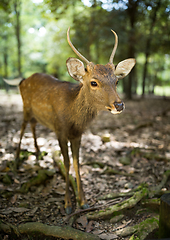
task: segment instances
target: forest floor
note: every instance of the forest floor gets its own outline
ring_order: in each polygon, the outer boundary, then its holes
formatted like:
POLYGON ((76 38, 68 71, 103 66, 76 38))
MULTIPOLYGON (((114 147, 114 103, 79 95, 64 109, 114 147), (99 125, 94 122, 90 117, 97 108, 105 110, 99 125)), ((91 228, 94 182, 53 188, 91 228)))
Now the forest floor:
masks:
MULTIPOLYGON (((114 200, 100 200, 100 197, 110 193, 126 193, 138 187, 141 183, 145 183, 149 186, 155 186, 159 184, 165 171, 170 170, 170 99, 164 99, 160 97, 148 97, 144 99, 136 99, 132 101, 125 101, 126 109, 121 115, 113 115, 108 112, 101 112, 98 117, 94 120, 83 135, 80 153, 81 177, 86 197, 90 206, 93 207, 101 205, 114 204, 128 198, 120 196, 114 200), (108 168, 115 171, 106 171, 108 168)), ((0 197, 0 219, 11 224, 16 225, 26 222, 38 222, 49 225, 58 226, 62 226, 67 224, 64 206, 65 182, 52 156, 53 151, 57 151, 60 155, 58 143, 56 139, 55 134, 41 125, 37 125, 37 131, 38 141, 41 151, 45 153, 39 161, 40 166, 37 166, 34 153, 34 148, 32 136, 29 125, 23 139, 21 149, 30 152, 18 170, 17 175, 12 172, 9 163, 14 160, 15 152, 19 138, 20 129, 22 121, 22 101, 20 95, 14 94, 8 95, 0 91, 0 190, 2 194, 0 197), (21 193, 17 191, 22 185, 36 176, 39 169, 47 169, 53 172, 52 177, 48 176, 44 183, 36 186, 32 185, 27 193, 21 193)), ((139 203, 135 207, 126 210, 122 219, 115 223, 108 219, 89 220, 86 215, 86 212, 76 215, 72 226, 77 229, 98 235, 100 239, 129 239, 129 236, 123 237, 116 234, 117 230, 134 225, 154 215, 156 213, 143 204, 139 203)), ((162 190, 170 190, 170 180, 169 178, 162 190)), ((11 239, 6 232, 1 239, 11 239)), ((74 178, 75 176, 72 165, 70 172, 74 178)), ((75 198, 72 193, 72 200, 75 204, 75 198)))

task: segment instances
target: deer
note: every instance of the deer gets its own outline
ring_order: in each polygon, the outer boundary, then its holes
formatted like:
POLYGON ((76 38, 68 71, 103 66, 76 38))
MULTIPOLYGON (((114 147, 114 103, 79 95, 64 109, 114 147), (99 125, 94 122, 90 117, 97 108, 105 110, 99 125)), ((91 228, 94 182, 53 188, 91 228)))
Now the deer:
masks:
MULTIPOLYGON (((115 42, 109 61, 106 65, 96 64, 87 60, 74 46, 70 39, 70 28, 67 29, 67 41, 71 48, 78 57, 78 58, 69 57, 66 62, 68 72, 71 77, 79 83, 73 83, 66 81, 61 81, 50 75, 43 73, 36 73, 18 83, 23 103, 23 121, 20 134, 20 138, 16 153, 16 162, 19 158, 21 143, 27 123, 30 123, 34 141, 34 145, 37 153, 40 151, 37 143, 35 130, 37 122, 45 126, 55 132, 63 156, 65 169, 66 173, 65 178, 66 183, 65 196, 65 210, 68 215, 73 211, 69 186, 69 175, 70 161, 68 151, 68 142, 70 142, 74 168, 76 176, 79 204, 81 208, 85 209, 89 207, 82 187, 82 183, 79 168, 80 168, 79 159, 79 152, 81 141, 81 137, 83 133, 88 125, 100 111, 109 111, 113 114, 119 114, 124 110, 125 106, 124 102, 121 100, 117 92, 117 87, 118 81, 128 75, 134 66, 136 61, 133 57, 122 61, 115 65, 112 63, 114 58, 118 43, 118 35, 112 30, 111 30, 115 37, 115 42)), ((5 80, 9 84, 13 85, 11 80, 5 80)), ((16 81, 14 81, 14 85, 16 85, 16 81)))

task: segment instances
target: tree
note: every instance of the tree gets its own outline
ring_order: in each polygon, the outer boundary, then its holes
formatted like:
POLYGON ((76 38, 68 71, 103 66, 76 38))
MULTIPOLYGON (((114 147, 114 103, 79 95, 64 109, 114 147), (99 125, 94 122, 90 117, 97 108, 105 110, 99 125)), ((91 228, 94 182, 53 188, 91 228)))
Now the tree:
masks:
MULTIPOLYGON (((138 12, 138 8, 141 0, 128 0, 127 7, 127 15, 129 19, 129 23, 130 29, 129 28, 128 47, 128 56, 134 58, 135 58, 136 52, 136 47, 135 49, 136 43, 136 36, 135 38, 136 30, 136 25, 135 27, 137 20, 138 12)), ((128 85, 126 91, 126 97, 129 99, 133 98, 132 97, 132 79, 136 78, 135 77, 135 72, 134 69, 128 77, 128 85)))
POLYGON ((8 25, 5 23, 8 23, 8 14, 6 14, 4 10, 8 11, 9 7, 8 2, 4 1, 1 1, 0 4, 0 13, 1 17, 0 22, 1 23, 0 36, 2 40, 1 41, 1 51, 3 56, 3 60, 2 60, 4 68, 3 71, 6 78, 8 77, 8 25))
POLYGON ((144 97, 145 92, 146 78, 147 76, 148 60, 151 53, 151 43, 153 35, 154 27, 157 19, 158 11, 160 8, 161 4, 161 0, 156 0, 158 1, 153 1, 148 4, 148 8, 150 9, 151 8, 149 16, 150 24, 149 30, 149 34, 147 35, 145 51, 145 62, 143 71, 143 75, 142 90, 142 97, 144 97))
POLYGON ((18 75, 21 76, 22 76, 21 63, 21 23, 20 19, 21 11, 21 0, 13 0, 13 5, 16 19, 14 24, 16 37, 17 41, 17 46, 18 62, 18 75))
MULTIPOLYGON (((8 25, 13 25, 15 30, 15 34, 17 42, 17 51, 18 59, 17 57, 18 67, 17 65, 18 71, 18 75, 20 76, 22 75, 21 70, 21 30, 20 32, 21 26, 20 20, 21 8, 21 0, 9 0, 11 1, 2 0, 0 6, 2 13, 4 17, 4 22, 3 20, 4 29, 5 27, 7 28, 8 25), (17 19, 12 20, 13 14, 16 18, 17 19)), ((9 74, 7 72, 8 58, 7 53, 8 49, 7 48, 7 44, 5 44, 4 51, 4 60, 5 72, 5 76, 9 74)), ((2 36, 6 43, 9 36, 8 32, 6 29, 5 31, 2 36)))
MULTIPOLYGON (((119 43, 114 60, 115 65, 122 60, 128 58, 136 58, 137 62, 136 66, 127 79, 120 81, 120 86, 122 86, 127 98, 132 98, 133 94, 137 92, 137 87, 140 86, 144 95, 147 85, 151 89, 151 83, 158 82, 152 79, 156 79, 153 69, 155 59, 154 54, 161 54, 165 59, 165 55, 169 50, 169 45, 170 23, 169 18, 170 0, 110 0, 106 1, 102 0, 90 0, 90 5, 86 5, 80 0, 72 1, 74 0, 65 1, 45 0, 41 3, 35 3, 31 0, 23 0, 21 6, 21 0, 3 0, 0 2, 1 16, 0 22, 1 26, 0 32, 1 44, 0 48, 1 54, 0 62, 3 69, 3 75, 13 77, 24 74, 24 78, 35 72, 47 72, 61 78, 70 80, 66 69, 65 62, 68 57, 74 55, 67 42, 66 37, 66 32, 69 26, 71 27, 70 35, 73 43, 84 56, 90 61, 103 64, 107 63, 111 53, 114 43, 114 36, 110 30, 113 29, 117 34, 119 39, 119 43), (42 29, 44 29, 44 35, 40 34, 42 29), (152 59, 152 66, 150 63, 152 59)), ((163 77, 158 77, 159 81, 163 81, 163 77)), ((163 69, 158 68, 162 75, 163 69)), ((166 66, 168 61, 164 61, 166 66)))

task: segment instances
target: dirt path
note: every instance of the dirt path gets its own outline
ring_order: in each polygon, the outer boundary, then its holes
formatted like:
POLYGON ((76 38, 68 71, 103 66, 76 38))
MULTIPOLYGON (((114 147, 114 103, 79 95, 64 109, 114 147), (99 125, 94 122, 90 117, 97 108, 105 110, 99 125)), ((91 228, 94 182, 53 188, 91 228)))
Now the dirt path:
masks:
MULTIPOLYGON (((106 204, 109 200, 97 200, 98 197, 111 192, 126 192, 137 187, 140 183, 146 183, 151 186, 159 184, 165 171, 170 169, 170 100, 148 98, 144 100, 125 101, 126 109, 122 114, 114 116, 108 112, 102 112, 91 124, 83 136, 80 158, 81 164, 81 174, 85 193, 90 206, 95 206, 99 204, 106 204), (105 171, 108 166, 119 173, 110 174, 105 171)), ((37 129, 38 143, 41 148, 46 154, 39 162, 41 167, 47 169, 53 169, 55 172, 54 176, 39 186, 33 186, 27 194, 15 194, 10 198, 2 195, 0 198, 0 218, 14 224, 18 224, 24 221, 36 221, 52 225, 64 225, 65 212, 64 211, 64 203, 65 183, 52 159, 52 150, 60 150, 54 133, 38 124, 37 129)), ((24 183, 28 181, 31 177, 36 175, 38 168, 35 164, 36 163, 34 154, 30 154, 21 167, 18 175, 14 176, 7 167, 3 168, 5 161, 12 161, 14 158, 15 151, 19 137, 19 133, 22 120, 22 102, 19 95, 7 95, 0 93, 0 183, 0 190, 12 192, 19 188, 24 183), (9 180, 4 180, 5 174, 9 175, 9 180)), ((153 213, 148 211, 145 207, 137 204, 136 208, 132 209, 126 213, 123 219, 117 223, 113 223, 108 220, 88 221, 85 215, 80 216, 73 225, 75 228, 97 234, 102 239, 130 239, 127 237, 121 238, 115 234, 115 230, 129 225, 133 225, 153 215, 153 213)), ((30 152, 34 152, 33 141, 29 126, 22 141, 22 148, 30 152)), ((170 179, 166 184, 165 189, 170 191, 170 179)), ((71 168, 71 174, 75 176, 72 166, 71 168)), ((72 196, 73 203, 75 201, 74 196, 72 196)))

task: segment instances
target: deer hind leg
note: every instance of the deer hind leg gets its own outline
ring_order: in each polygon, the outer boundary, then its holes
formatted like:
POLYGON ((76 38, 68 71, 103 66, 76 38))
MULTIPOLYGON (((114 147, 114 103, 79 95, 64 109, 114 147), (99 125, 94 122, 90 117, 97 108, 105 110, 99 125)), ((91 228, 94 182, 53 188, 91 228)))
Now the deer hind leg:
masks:
POLYGON ((88 205, 86 200, 85 197, 82 186, 81 178, 79 168, 79 150, 81 138, 76 138, 78 139, 72 139, 71 142, 71 151, 72 149, 73 162, 76 175, 77 186, 78 190, 79 201, 81 208, 85 209, 89 207, 89 205, 88 205))
POLYGON ((59 144, 61 149, 61 153, 62 153, 64 159, 64 163, 66 175, 65 174, 66 186, 65 203, 65 210, 67 214, 70 214, 72 212, 72 208, 71 197, 69 187, 70 186, 69 179, 69 173, 70 163, 69 159, 68 150, 67 140, 63 139, 59 139, 61 138, 57 139, 59 140, 59 144))
POLYGON ((20 139, 16 152, 16 161, 18 164, 19 158, 20 150, 22 138, 24 134, 25 129, 27 125, 28 121, 24 120, 23 121, 20 134, 20 139))
POLYGON ((40 151, 37 143, 36 133, 35 129, 36 131, 36 126, 37 122, 35 118, 32 118, 30 122, 32 134, 33 134, 34 141, 34 145, 36 150, 36 156, 38 160, 38 156, 40 151))
POLYGON ((29 111, 26 111, 26 109, 23 109, 24 113, 24 116, 21 128, 20 134, 20 138, 18 146, 16 152, 16 156, 15 160, 16 164, 16 168, 18 168, 19 161, 19 157, 20 153, 21 143, 24 133, 26 127, 29 121, 30 117, 29 111))

